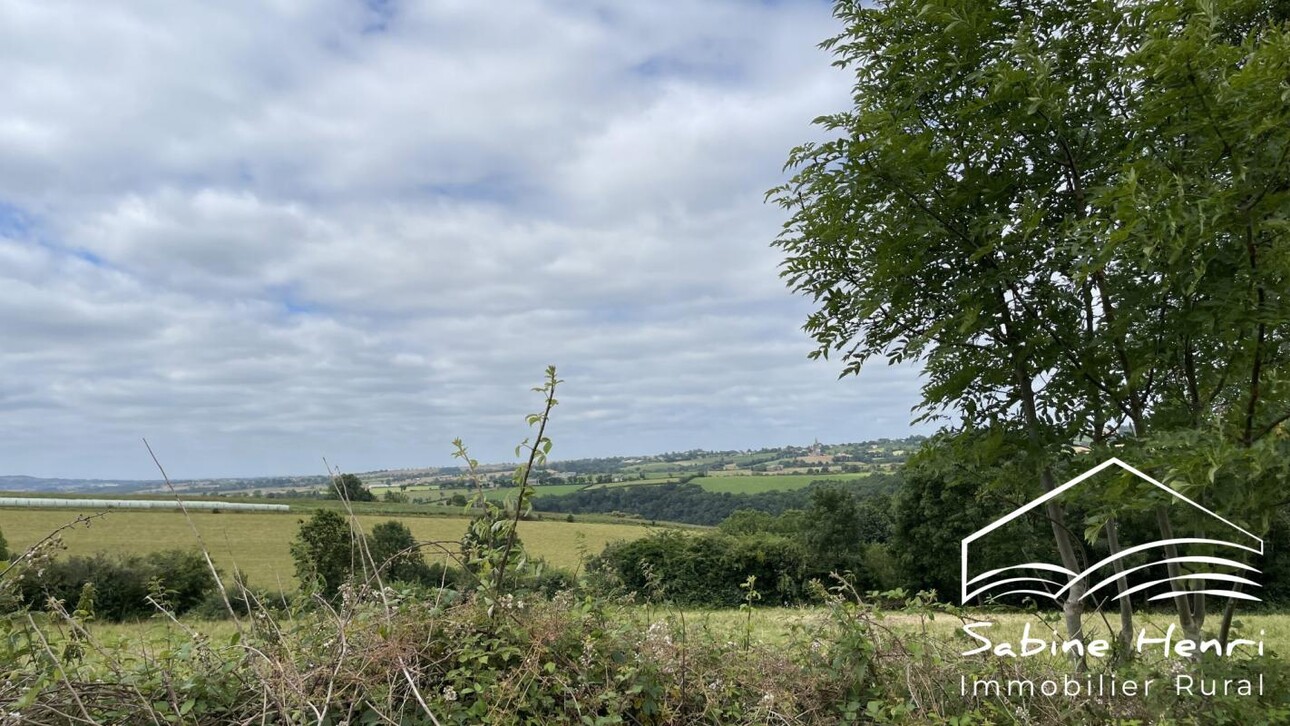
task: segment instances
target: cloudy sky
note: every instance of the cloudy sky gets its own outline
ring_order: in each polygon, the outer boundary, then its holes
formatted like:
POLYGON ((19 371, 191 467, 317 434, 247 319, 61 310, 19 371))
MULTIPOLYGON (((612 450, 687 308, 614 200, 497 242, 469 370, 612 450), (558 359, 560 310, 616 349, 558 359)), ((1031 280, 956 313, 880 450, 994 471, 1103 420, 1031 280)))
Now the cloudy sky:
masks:
POLYGON ((322 456, 347 471, 452 463, 450 441, 460 435, 482 461, 510 460, 548 362, 566 379, 551 431, 559 458, 905 436, 918 385, 917 371, 876 366, 858 379, 836 380, 837 365, 805 359, 811 343, 800 328, 809 307, 779 281, 773 240, 783 213, 762 201, 791 147, 814 136, 810 119, 846 106, 849 83, 815 44, 836 31, 827 2, 549 2, 251 0, 210 3, 13 0, 0 10, 0 475, 151 478, 156 474, 139 439, 147 437, 174 477, 323 472, 322 456))

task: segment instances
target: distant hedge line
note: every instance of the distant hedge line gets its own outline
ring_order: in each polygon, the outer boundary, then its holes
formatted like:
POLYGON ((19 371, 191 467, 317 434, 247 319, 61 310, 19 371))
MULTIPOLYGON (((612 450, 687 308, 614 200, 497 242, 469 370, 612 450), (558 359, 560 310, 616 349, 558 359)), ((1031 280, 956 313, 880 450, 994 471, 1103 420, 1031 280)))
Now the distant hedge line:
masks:
POLYGON ((617 512, 638 516, 644 519, 715 526, 739 509, 759 511, 777 515, 792 509, 806 509, 810 505, 812 491, 824 487, 849 491, 861 497, 895 491, 898 485, 898 476, 876 473, 865 478, 844 480, 829 480, 826 475, 802 489, 742 494, 706 491, 700 485, 692 483, 676 483, 614 487, 585 490, 563 495, 536 498, 532 504, 537 511, 577 514, 607 514, 617 512))

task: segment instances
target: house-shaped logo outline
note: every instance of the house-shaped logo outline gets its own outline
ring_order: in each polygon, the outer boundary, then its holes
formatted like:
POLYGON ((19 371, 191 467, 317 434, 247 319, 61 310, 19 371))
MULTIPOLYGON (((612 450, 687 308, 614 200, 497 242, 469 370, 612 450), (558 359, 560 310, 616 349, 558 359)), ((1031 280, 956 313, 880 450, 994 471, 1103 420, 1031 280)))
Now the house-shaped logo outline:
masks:
MULTIPOLYGON (((969 593, 970 586, 1005 570, 1026 568, 1048 570, 1065 574, 1072 579, 1054 593, 1025 590, 1012 591, 1051 597, 1056 601, 1077 581, 1085 578, 1116 559, 1167 544, 1217 544, 1239 548, 1261 556, 1264 552, 1264 542, 1261 538, 1119 459, 1112 457, 967 536, 961 542, 961 604, 967 604, 972 598, 1002 582, 997 581, 969 593), (1043 563, 1028 563, 986 572, 969 579, 969 547, 971 543, 1024 515, 1112 466, 1117 466, 1250 538, 1257 544, 1253 547, 1222 540, 1199 538, 1180 538, 1158 541, 1125 549, 1088 567, 1081 573, 1074 573, 1060 566, 1043 563)), ((1255 572, 1254 568, 1235 561, 1204 557, 1181 558, 1183 559, 1235 567, 1255 572)), ((1190 576, 1202 579, 1218 579, 1257 585, 1249 580, 1224 575, 1190 576)), ((1256 597, 1230 591, 1208 591, 1212 593, 1256 601, 1256 597)))

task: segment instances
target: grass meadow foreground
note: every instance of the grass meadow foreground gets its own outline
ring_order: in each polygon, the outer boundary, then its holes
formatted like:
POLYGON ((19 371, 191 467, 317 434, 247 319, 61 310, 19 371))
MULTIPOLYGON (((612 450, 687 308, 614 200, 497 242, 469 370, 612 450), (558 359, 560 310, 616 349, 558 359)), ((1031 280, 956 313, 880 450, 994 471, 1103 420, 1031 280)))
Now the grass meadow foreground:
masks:
MULTIPOLYGON (((1186 724, 1287 722, 1286 670, 1275 658, 1258 666, 1269 687, 1262 695, 1178 698, 1162 688, 1148 696, 963 693, 961 679, 1060 683, 1071 671, 1061 659, 966 658, 958 618, 914 599, 883 612, 844 587, 834 588, 817 608, 698 611, 563 592, 550 597, 485 589, 454 601, 422 591, 357 584, 343 588, 336 600, 283 610, 253 606, 250 616, 215 622, 171 619, 162 611, 151 622, 100 625, 85 611, 15 614, 5 619, 0 649, 7 672, 0 690, 0 723, 385 724, 691 724, 822 724, 849 723, 952 724, 1186 724)), ((1091 663, 1089 674, 1169 682, 1183 672, 1218 680, 1252 677, 1253 661, 1204 658, 1180 663, 1149 656, 1111 671, 1105 663, 1091 663)), ((1266 630, 1270 649, 1284 646, 1290 620, 1283 616, 1248 616, 1243 627, 1266 630)), ((1019 633, 1026 616, 992 616, 1004 631, 1019 633)))

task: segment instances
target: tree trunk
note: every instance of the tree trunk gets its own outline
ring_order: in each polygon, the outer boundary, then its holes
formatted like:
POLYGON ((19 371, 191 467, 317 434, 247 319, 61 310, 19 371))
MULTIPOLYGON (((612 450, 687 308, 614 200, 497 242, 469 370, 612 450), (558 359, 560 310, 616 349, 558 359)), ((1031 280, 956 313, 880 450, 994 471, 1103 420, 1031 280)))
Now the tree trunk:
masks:
POLYGON ((1198 582, 1194 589, 1198 590, 1192 594, 1192 615, 1195 628, 1198 633, 1202 633, 1207 614, 1207 603, 1205 593, 1198 591, 1203 588, 1203 583, 1198 582))
MULTIPOLYGON (((1179 621, 1186 637, 1195 640, 1199 640, 1200 632, 1194 621, 1189 597, 1185 594, 1179 594, 1173 598, 1178 611, 1179 621)), ((1165 540, 1173 539, 1173 531, 1167 507, 1162 505, 1156 507, 1155 511, 1158 527, 1165 540)), ((1182 574, 1181 568, 1177 562, 1169 562, 1166 567, 1170 578, 1176 578, 1182 574)), ((1166 556, 1171 559, 1178 557, 1176 545, 1170 544, 1165 546, 1166 556)), ((1179 580, 1169 584, 1175 589, 1183 586, 1179 580)))
MULTIPOLYGON (((1119 597, 1120 626, 1119 639, 1122 645, 1119 658, 1123 661, 1132 658, 1133 622, 1133 612, 1131 599, 1127 597, 1119 597)), ((1121 550, 1118 538, 1118 523, 1115 517, 1111 517, 1106 524, 1106 533, 1109 552, 1113 556, 1118 555, 1121 550)), ((1117 581, 1117 593, 1122 595, 1129 585, 1124 575, 1125 568, 1123 560, 1117 559, 1113 563, 1113 569, 1119 577, 1117 581)))
MULTIPOLYGON (((1031 452, 1041 463, 1040 470, 1041 483, 1045 492, 1052 492, 1056 486, 1051 466, 1045 454, 1032 377, 1028 369, 1025 350, 1014 337, 1011 310, 1003 290, 999 288, 996 292, 1003 324, 1002 337, 1009 345, 1014 378, 1014 383, 1023 414, 1023 419, 1031 452)), ((1045 505, 1045 512, 1050 522, 1063 567, 1077 574, 1082 570, 1075 543, 1066 524, 1064 508, 1051 498, 1045 505)), ((1082 598, 1088 586, 1082 579, 1071 587, 1062 606, 1067 638, 1084 643, 1082 622, 1083 608, 1082 598)), ((1079 653, 1071 652, 1078 673, 1087 670, 1087 661, 1082 648, 1079 653)))
MULTIPOLYGON (((1224 650, 1229 642, 1231 627, 1238 599, 1230 596, 1224 608, 1219 630, 1218 638, 1224 650)), ((1238 582, 1232 589, 1238 593, 1241 587, 1238 582)))

